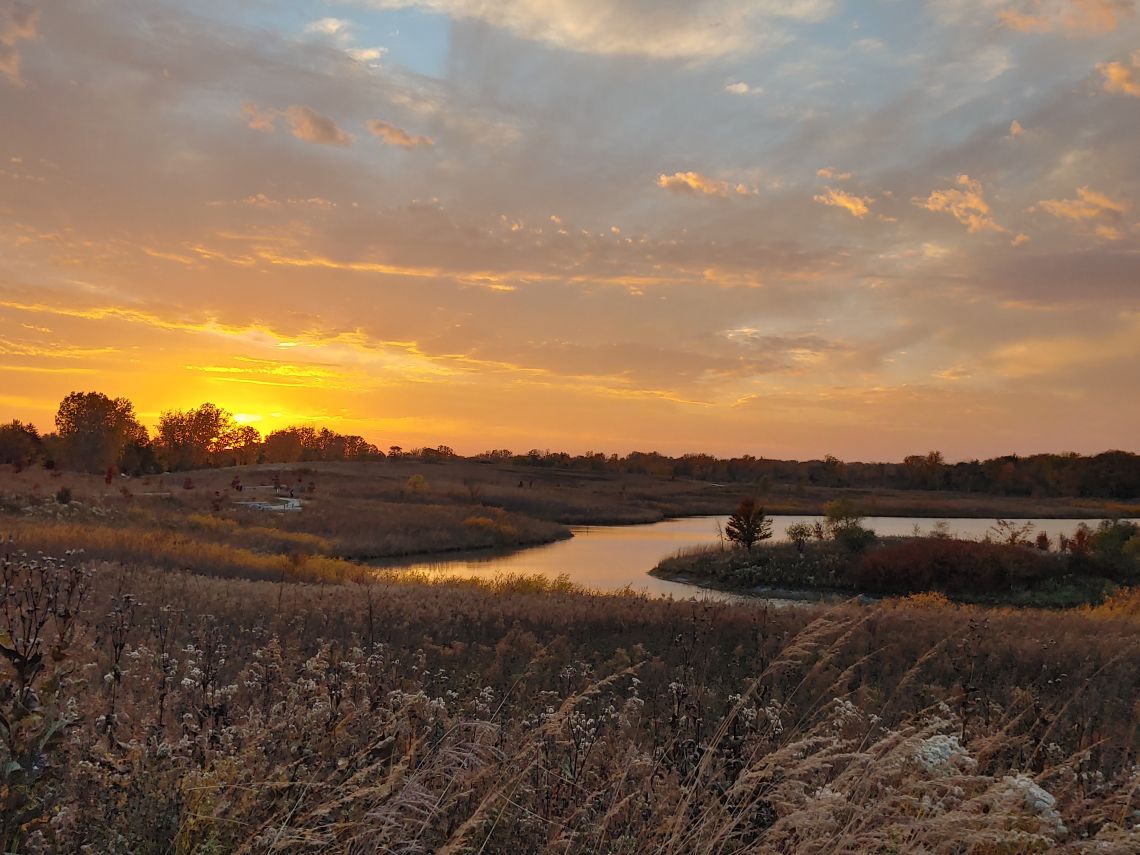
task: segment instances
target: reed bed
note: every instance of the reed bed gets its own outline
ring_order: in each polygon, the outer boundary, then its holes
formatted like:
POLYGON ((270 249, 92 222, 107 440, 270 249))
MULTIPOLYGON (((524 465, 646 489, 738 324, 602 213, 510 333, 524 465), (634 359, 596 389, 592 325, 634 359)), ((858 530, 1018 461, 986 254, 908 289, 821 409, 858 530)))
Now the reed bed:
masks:
POLYGON ((3 562, 4 721, 3 849, 22 853, 647 852, 1136 852, 1140 846, 1140 772, 1136 764, 1140 640, 1134 591, 1098 607, 1065 613, 977 609, 925 595, 873 607, 783 608, 593 594, 563 583, 503 579, 494 585, 383 576, 328 585, 215 578, 164 568, 71 555, 50 559, 12 553, 3 562))

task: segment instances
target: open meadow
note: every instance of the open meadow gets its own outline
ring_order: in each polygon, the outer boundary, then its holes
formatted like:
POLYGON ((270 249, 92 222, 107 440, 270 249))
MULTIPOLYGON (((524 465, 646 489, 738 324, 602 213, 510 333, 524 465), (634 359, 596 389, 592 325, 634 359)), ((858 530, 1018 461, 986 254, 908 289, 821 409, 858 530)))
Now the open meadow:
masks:
POLYGON ((495 506, 509 493, 541 496, 546 512, 620 507, 635 491, 619 484, 518 486, 511 471, 383 464, 248 468, 130 480, 31 471, 3 476, 4 601, 0 612, 3 850, 25 853, 728 852, 1135 852, 1140 844, 1140 769, 1137 765, 1140 670, 1140 597, 1124 586, 1099 606, 1057 612, 966 607, 929 593, 879 604, 779 608, 595 593, 537 576, 447 581, 365 567, 356 557, 552 539, 566 530, 554 521, 495 506), (302 498, 302 512, 256 511, 233 503, 290 492, 302 498))
POLYGON ((597 595, 522 577, 485 584, 383 579, 320 585, 208 577, 126 562, 33 558, 13 552, 4 559, 4 774, 1 792, 4 850, 24 853, 427 852, 1135 852, 1140 844, 1140 772, 1136 764, 1140 640, 1134 594, 1095 609, 1058 613, 972 609, 924 597, 877 606, 775 608, 597 595))

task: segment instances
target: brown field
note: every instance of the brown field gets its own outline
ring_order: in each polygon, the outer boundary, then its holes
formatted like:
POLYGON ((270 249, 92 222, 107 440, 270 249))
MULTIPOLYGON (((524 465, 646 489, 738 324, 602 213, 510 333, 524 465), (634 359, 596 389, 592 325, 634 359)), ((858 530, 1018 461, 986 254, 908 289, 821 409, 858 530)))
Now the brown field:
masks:
MULTIPOLYGON (((399 460, 368 463, 322 463, 261 465, 132 479, 118 478, 108 487, 100 476, 30 469, 18 474, 0 466, 0 495, 37 495, 45 498, 68 486, 79 500, 113 506, 125 504, 123 489, 133 495, 129 502, 208 512, 216 492, 227 509, 235 499, 265 498, 273 492, 253 488, 270 484, 274 473, 301 498, 313 502, 314 514, 335 505, 315 529, 330 525, 335 517, 351 529, 350 518, 367 517, 358 529, 374 524, 380 515, 372 511, 375 503, 385 503, 384 514, 396 511, 391 504, 498 508, 521 517, 564 524, 614 524, 651 522, 673 516, 729 513, 745 495, 755 493, 770 514, 819 514, 826 503, 838 498, 855 499, 870 516, 1085 518, 1140 515, 1140 504, 1092 498, 1017 498, 945 491, 883 490, 777 485, 760 492, 746 484, 718 484, 692 480, 566 471, 461 460, 437 464, 399 460), (409 490, 408 481, 419 474, 427 484, 423 490, 409 490), (228 490, 236 474, 247 488, 241 495, 228 490), (195 487, 182 489, 187 476, 195 487)), ((461 548, 465 545, 392 543, 383 554, 461 548)), ((345 532, 349 540, 356 538, 360 547, 371 548, 368 538, 345 532)), ((430 540, 430 535, 416 535, 411 540, 430 540)))
POLYGON ((710 486, 547 481, 520 488, 509 470, 403 464, 325 465, 285 472, 306 505, 301 513, 254 512, 231 505, 273 476, 268 468, 242 469, 243 494, 226 493, 234 471, 140 482, 32 472, 0 475, 0 534, 6 549, 0 622, 0 850, 25 853, 726 852, 1135 852, 1140 844, 1140 773, 1136 764, 1140 674, 1140 596, 1125 588, 1100 607, 1056 613, 960 607, 931 594, 878 605, 780 609, 596 594, 538 577, 442 582, 363 567, 351 557, 551 539, 565 529, 532 513, 649 512, 651 502, 710 486), (71 505, 51 498, 64 485, 74 493, 71 505))
POLYGON ((89 585, 78 608, 44 618, 46 669, 24 682, 16 658, 4 663, 11 686, 0 701, 9 729, 3 787, 5 851, 158 853, 379 852, 1135 852, 1140 844, 1140 777, 1136 764, 1140 637, 1134 593, 1094 610, 1061 614, 963 609, 929 596, 879 606, 783 609, 595 595, 535 579, 427 585, 404 579, 318 586, 215 578, 113 562, 35 564, 14 555, 4 565, 6 639, 52 590, 57 605, 89 585))

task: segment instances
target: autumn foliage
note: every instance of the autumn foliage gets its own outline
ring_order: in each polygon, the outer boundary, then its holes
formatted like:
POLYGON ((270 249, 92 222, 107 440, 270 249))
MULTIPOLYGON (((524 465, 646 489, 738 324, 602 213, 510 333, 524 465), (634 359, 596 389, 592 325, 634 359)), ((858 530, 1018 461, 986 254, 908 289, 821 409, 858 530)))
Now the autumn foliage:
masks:
POLYGON ((945 538, 911 538, 864 553, 855 568, 855 583, 858 588, 869 593, 886 594, 919 591, 939 591, 951 593, 997 593, 1034 585, 1063 574, 1065 567, 1064 558, 1025 547, 945 538))

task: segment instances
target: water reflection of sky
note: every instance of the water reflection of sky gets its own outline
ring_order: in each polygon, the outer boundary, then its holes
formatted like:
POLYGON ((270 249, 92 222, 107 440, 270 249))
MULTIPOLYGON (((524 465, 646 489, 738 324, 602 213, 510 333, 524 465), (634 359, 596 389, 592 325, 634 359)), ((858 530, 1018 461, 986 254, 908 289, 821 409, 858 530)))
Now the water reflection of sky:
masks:
MULTIPOLYGON (((500 573, 539 573, 552 578, 564 573, 580 585, 601 590, 617 590, 628 586, 637 591, 680 597, 699 595, 723 596, 711 592, 707 594, 692 586, 654 578, 647 573, 662 559, 683 548, 718 542, 718 525, 722 529, 727 517, 683 518, 645 525, 575 527, 573 539, 508 553, 422 560, 400 565, 414 570, 453 576, 493 576, 500 573)), ((897 536, 930 532, 938 520, 903 517, 871 517, 865 523, 882 536, 897 536)), ((995 522, 991 519, 954 519, 946 521, 952 536, 981 539, 995 522)), ((1045 531, 1055 541, 1059 534, 1071 535, 1082 520, 1013 520, 1017 523, 1033 522, 1034 532, 1045 531)), ((813 523, 821 518, 817 516, 773 516, 773 539, 785 540, 787 527, 798 522, 813 523)), ((1088 524, 1095 527, 1098 520, 1087 520, 1088 524)))

